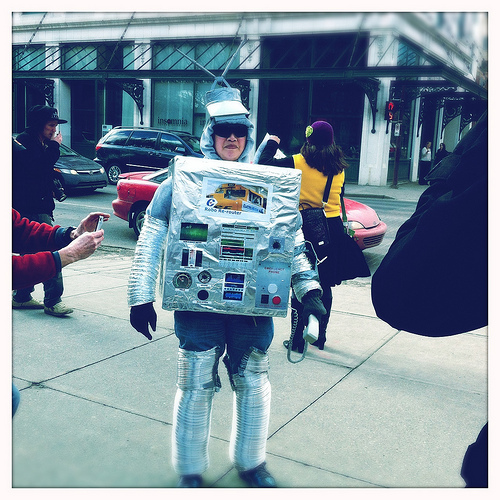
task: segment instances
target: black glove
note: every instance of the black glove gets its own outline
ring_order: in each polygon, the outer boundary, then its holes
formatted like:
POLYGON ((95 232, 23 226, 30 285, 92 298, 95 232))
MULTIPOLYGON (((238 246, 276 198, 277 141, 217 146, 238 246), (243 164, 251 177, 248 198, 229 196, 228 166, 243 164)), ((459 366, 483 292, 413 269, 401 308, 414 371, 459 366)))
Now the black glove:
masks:
POLYGON ((321 300, 319 290, 312 290, 305 295, 302 300, 303 308, 303 315, 305 323, 307 324, 309 316, 312 315, 316 317, 319 321, 323 315, 328 314, 321 300))
POLYGON ((151 325, 152 330, 156 331, 157 316, 153 306, 152 302, 147 303, 131 307, 130 314, 130 323, 137 331, 141 333, 150 340, 152 340, 152 337, 149 331, 148 325, 151 325))

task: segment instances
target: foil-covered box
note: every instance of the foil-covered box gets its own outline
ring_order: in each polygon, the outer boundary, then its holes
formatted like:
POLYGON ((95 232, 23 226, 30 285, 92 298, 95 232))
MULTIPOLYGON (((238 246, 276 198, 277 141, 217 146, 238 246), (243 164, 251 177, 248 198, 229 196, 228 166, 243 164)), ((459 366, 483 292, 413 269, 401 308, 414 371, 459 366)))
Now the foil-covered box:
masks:
POLYGON ((300 190, 301 172, 295 169, 188 157, 176 157, 170 169, 172 180, 172 200, 164 259, 163 282, 163 308, 169 310, 203 311, 256 316, 287 316, 289 298, 300 190))

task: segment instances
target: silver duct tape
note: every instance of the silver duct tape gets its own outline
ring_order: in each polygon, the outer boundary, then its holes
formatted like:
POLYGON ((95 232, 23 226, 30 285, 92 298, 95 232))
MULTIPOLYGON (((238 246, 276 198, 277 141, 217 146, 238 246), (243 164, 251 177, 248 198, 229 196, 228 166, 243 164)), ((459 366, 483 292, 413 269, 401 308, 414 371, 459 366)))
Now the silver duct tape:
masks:
POLYGON ((304 252, 305 248, 305 242, 302 230, 298 229, 295 236, 295 253, 292 266, 292 284, 293 290, 298 300, 302 302, 302 299, 309 291, 317 289, 322 291, 317 271, 315 270, 304 252))
POLYGON ((216 389, 215 372, 215 365, 218 361, 220 355, 215 347, 209 351, 199 352, 187 351, 180 348, 178 355, 177 390, 174 403, 174 414, 172 436, 172 459, 174 470, 180 475, 202 474, 209 467, 209 460, 208 447, 211 423, 212 401, 216 389))
POLYGON ((172 170, 172 199, 164 269, 163 308, 169 310, 203 311, 256 316, 287 316, 298 211, 301 174, 298 170, 187 157, 176 157, 172 170))
POLYGON ((168 223, 164 221, 146 214, 141 232, 136 247, 135 254, 129 278, 128 293, 128 303, 129 307, 155 301, 157 279, 163 256, 168 227, 168 223))
POLYGON ((271 387, 268 377, 268 355, 254 351, 250 355, 243 376, 233 373, 232 378, 234 390, 233 424, 230 442, 230 458, 238 471, 249 470, 259 465, 265 461, 271 402, 271 387))
POLYGON ((183 349, 179 349, 177 361, 177 387, 184 391, 191 390, 200 390, 210 388, 215 388, 217 384, 216 379, 216 368, 220 355, 218 349, 215 347, 207 351, 191 351, 183 349))

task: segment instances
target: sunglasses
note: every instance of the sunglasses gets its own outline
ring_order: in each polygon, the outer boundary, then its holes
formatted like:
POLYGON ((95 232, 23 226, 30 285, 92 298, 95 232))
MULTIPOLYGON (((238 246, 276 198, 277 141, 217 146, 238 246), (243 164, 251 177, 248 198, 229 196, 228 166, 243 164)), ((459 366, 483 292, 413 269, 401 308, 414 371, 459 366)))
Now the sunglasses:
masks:
POLYGON ((233 133, 236 138, 246 137, 248 133, 248 129, 245 125, 239 124, 218 124, 213 126, 213 130, 216 135, 223 138, 229 138, 233 133))

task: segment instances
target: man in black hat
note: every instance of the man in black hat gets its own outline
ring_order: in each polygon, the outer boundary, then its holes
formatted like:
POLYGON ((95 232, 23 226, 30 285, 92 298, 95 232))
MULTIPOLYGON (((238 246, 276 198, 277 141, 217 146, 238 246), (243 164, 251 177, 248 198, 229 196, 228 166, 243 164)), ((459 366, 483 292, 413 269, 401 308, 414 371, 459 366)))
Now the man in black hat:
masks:
MULTIPOLYGON (((29 109, 27 117, 27 128, 15 139, 24 147, 13 147, 13 206, 22 216, 34 221, 52 225, 54 220, 53 213, 55 206, 54 199, 56 176, 54 170, 54 166, 60 155, 59 147, 62 142, 62 134, 57 132, 57 125, 68 122, 59 118, 57 109, 46 105, 36 105, 29 109)), ((12 305, 15 309, 34 309, 43 308, 46 314, 60 317, 74 312, 60 300, 63 293, 62 273, 58 273, 56 277, 44 283, 44 300, 43 304, 32 297, 33 287, 14 291, 12 305)))

